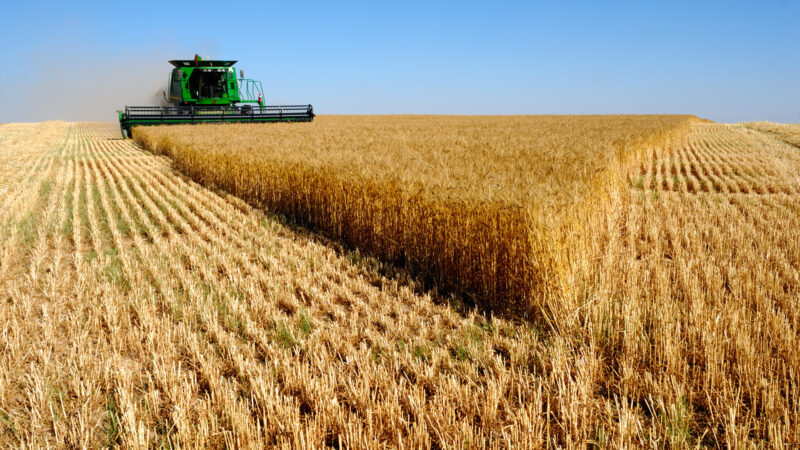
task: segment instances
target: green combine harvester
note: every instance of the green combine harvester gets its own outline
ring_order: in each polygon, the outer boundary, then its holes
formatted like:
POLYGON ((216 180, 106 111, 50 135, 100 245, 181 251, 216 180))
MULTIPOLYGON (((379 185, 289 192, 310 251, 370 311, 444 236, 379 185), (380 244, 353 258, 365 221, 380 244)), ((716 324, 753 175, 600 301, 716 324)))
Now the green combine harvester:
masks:
POLYGON ((130 139, 132 127, 148 125, 212 123, 260 123, 283 122, 307 122, 313 120, 314 114, 312 105, 265 105, 261 81, 244 78, 243 73, 237 78, 233 65, 238 61, 224 60, 204 60, 195 54, 194 60, 173 60, 169 62, 175 67, 170 74, 168 88, 163 94, 166 102, 169 106, 125 106, 124 110, 118 111, 122 136, 130 139))

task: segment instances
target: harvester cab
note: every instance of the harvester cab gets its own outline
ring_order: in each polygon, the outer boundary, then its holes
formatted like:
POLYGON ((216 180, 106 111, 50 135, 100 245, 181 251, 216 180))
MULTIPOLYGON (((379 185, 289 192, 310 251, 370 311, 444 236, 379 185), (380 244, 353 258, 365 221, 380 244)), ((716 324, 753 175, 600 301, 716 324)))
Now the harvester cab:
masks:
POLYGON ((174 67, 169 76, 167 89, 164 93, 164 97, 169 106, 125 106, 124 110, 118 111, 122 136, 129 139, 133 126, 173 124, 215 123, 260 123, 283 122, 304 122, 313 120, 314 114, 312 105, 265 105, 262 85, 260 81, 244 78, 242 70, 238 79, 233 65, 238 61, 230 60, 204 60, 195 54, 194 60, 173 60, 169 61, 174 67))

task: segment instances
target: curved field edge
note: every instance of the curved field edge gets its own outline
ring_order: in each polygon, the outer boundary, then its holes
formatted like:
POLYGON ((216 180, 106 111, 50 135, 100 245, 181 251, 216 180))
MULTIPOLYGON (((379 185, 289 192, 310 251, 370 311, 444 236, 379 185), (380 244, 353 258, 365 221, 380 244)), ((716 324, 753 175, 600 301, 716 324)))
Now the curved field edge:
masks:
POLYGON ((552 316, 554 304, 546 301, 574 287, 573 265, 591 246, 584 238, 611 205, 614 192, 624 185, 621 174, 646 151, 680 139, 697 119, 690 116, 539 116, 517 117, 393 117, 323 117, 315 124, 155 127, 136 127, 133 138, 145 148, 172 157, 176 167, 200 183, 224 189, 256 205, 283 214, 362 251, 421 272, 437 286, 466 295, 482 307, 532 316, 552 316), (471 142, 483 144, 479 150, 471 142))

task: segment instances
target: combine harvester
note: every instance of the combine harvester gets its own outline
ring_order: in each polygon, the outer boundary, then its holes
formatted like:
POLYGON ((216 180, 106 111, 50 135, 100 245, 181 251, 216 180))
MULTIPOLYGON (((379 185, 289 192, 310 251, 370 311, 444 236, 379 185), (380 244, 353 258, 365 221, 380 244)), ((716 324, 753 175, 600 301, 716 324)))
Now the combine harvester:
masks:
POLYGON ((223 60, 204 60, 195 54, 194 60, 174 60, 168 61, 175 67, 170 74, 168 88, 168 92, 163 92, 165 102, 172 106, 125 106, 124 110, 118 110, 121 131, 124 138, 131 138, 131 130, 134 126, 172 124, 223 123, 307 122, 313 120, 314 114, 312 105, 265 105, 261 81, 244 78, 243 72, 236 79, 236 72, 233 66, 237 61, 223 60))

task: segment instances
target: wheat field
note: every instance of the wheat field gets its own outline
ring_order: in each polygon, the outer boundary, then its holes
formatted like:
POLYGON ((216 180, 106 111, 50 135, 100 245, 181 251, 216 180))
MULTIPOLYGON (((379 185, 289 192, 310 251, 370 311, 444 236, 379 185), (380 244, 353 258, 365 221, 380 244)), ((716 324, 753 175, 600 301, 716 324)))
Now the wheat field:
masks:
POLYGON ((220 190, 186 166, 121 139, 113 125, 90 123, 7 124, 0 126, 0 301, 0 444, 15 447, 69 446, 184 447, 369 447, 478 448, 564 446, 785 446, 800 442, 800 407, 797 304, 800 291, 800 150, 770 134, 743 126, 689 122, 664 137, 632 147, 590 192, 602 199, 571 259, 568 276, 558 281, 579 288, 552 290, 547 317, 523 319, 479 313, 456 295, 440 295, 403 269, 341 245, 220 190), (204 187, 181 173, 176 167, 209 186, 204 187))
POLYGON ((753 130, 771 134, 786 142, 795 146, 800 146, 800 124, 780 124, 768 122, 752 122, 741 124, 746 127, 753 130))
POLYGON ((491 310, 507 309, 532 317, 552 309, 542 299, 573 284, 571 262, 583 247, 577 239, 607 205, 607 198, 622 169, 646 149, 667 143, 684 133, 695 118, 688 116, 526 116, 517 117, 421 116, 330 116, 309 124, 270 127, 248 124, 137 128, 134 138, 147 149, 170 156, 180 170, 204 184, 218 186, 257 205, 285 215, 370 254, 425 274, 437 286, 455 290, 491 310))

